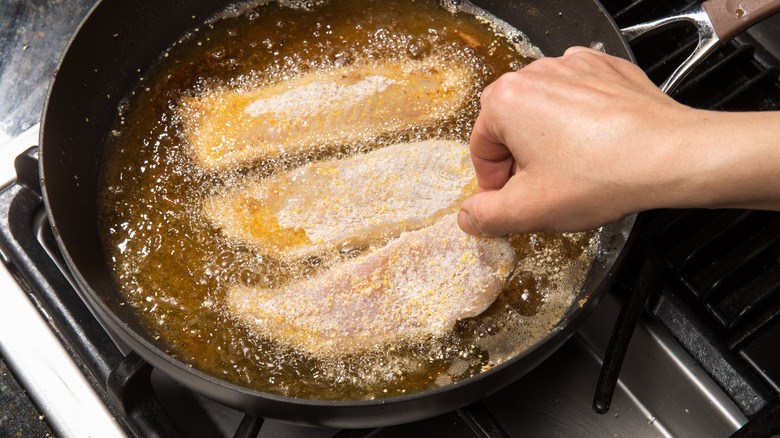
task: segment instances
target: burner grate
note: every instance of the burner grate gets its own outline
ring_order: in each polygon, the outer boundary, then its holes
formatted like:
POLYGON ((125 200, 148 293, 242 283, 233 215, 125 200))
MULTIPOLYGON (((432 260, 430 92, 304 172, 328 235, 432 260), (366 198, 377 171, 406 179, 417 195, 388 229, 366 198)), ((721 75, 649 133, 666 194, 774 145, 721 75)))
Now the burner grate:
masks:
MULTIPOLYGON (((17 183, 0 190, 0 246, 25 287, 29 288, 39 304, 53 324, 83 371, 90 376, 92 385, 126 430, 134 436, 198 437, 229 436, 236 438, 253 438, 259 436, 277 436, 278 424, 219 404, 218 417, 207 415, 204 403, 218 404, 201 398, 157 370, 134 352, 124 355, 109 337, 78 296, 68 279, 65 266, 44 213, 38 175, 37 148, 32 147, 16 159, 17 183)), ((404 430, 452 430, 448 436, 468 438, 494 438, 508 435, 480 401, 435 418, 392 428, 334 431, 305 428, 305 436, 323 436, 327 434, 345 438, 397 436, 404 430)))
POLYGON ((707 221, 707 214, 689 215, 681 218, 654 237, 654 244, 668 256, 670 263, 692 294, 703 303, 721 328, 724 336, 735 339, 728 344, 733 347, 746 336, 737 334, 737 328, 751 320, 761 320, 758 315, 774 310, 772 317, 778 313, 778 306, 773 304, 780 296, 780 214, 767 212, 730 211, 712 215, 711 219, 707 221), (685 240, 679 239, 687 234, 685 240))
MULTIPOLYGON (((713 53, 685 79, 673 94, 674 98, 684 104, 699 108, 736 111, 755 110, 780 110, 780 63, 749 35, 742 34, 713 53)), ((632 45, 638 63, 655 83, 660 84, 694 49, 698 41, 695 29, 691 26, 683 25, 679 27, 671 26, 662 32, 632 45)), ((699 2, 679 1, 660 2, 644 0, 635 0, 627 4, 618 0, 608 0, 603 3, 620 27, 624 27, 686 10, 699 2)))
MULTIPOLYGON (((726 390, 748 416, 758 416, 760 412, 777 413, 780 388, 780 359, 777 346, 780 338, 780 272, 780 215, 759 212, 686 210, 653 212, 643 215, 646 227, 641 230, 673 273, 661 295, 647 308, 679 338, 693 354, 726 390)), ((694 72, 673 95, 683 103, 703 108, 730 110, 753 110, 780 109, 780 84, 777 63, 746 35, 722 48, 694 72)), ((108 393, 104 395, 116 411, 130 412, 125 427, 139 435, 174 435, 172 420, 160 415, 159 401, 148 398, 161 384, 148 374, 148 365, 131 354, 123 357, 83 306, 71 307, 42 303, 53 318, 67 321, 81 319, 96 330, 85 330, 85 345, 78 345, 78 339, 66 340, 79 356, 101 343, 112 347, 82 366, 94 377, 95 384, 108 393), (133 387, 141 393, 130 393, 119 383, 123 380, 141 379, 143 385, 133 387), (136 414, 145 401, 156 406, 151 417, 136 414), (113 387, 106 388, 108 379, 113 387)), ((640 64, 658 84, 693 49, 694 37, 689 28, 678 28, 637 45, 635 50, 640 64)), ((605 5, 622 27, 686 9, 699 1, 606 0, 605 5)), ((430 421, 442 432, 452 436, 498 436, 502 432, 478 404, 430 421)), ((241 413, 231 432, 237 437, 256 436, 263 420, 241 413)), ((341 431, 338 437, 385 436, 387 430, 341 431)), ((210 419, 191 421, 202 435, 213 436, 222 429, 216 425, 203 427, 210 419)), ((400 427, 413 436, 421 433, 413 424, 400 427)), ((37 173, 31 173, 25 183, 34 186, 37 182, 37 173)), ((29 224, 29 217, 8 221, 17 224, 29 224)), ((56 276, 56 280, 68 288, 66 279, 56 276)), ((35 157, 27 157, 30 169, 35 157)))
POLYGON ((780 355, 777 351, 776 342, 780 335, 780 214, 772 212, 746 211, 722 211, 652 212, 648 221, 653 224, 646 231, 648 241, 663 255, 674 273, 679 290, 688 303, 714 332, 719 342, 746 362, 768 387, 778 389, 780 380, 780 355), (764 350, 761 346, 771 346, 774 342, 774 347, 764 350))
MULTIPOLYGON (((751 420, 737 435, 768 436, 780 429, 780 334, 780 213, 736 210, 720 211, 686 210, 665 210, 641 214, 640 234, 650 253, 659 254, 668 271, 663 284, 647 306, 648 311, 671 332, 751 420)), ((677 101, 694 107, 715 110, 744 111, 780 110, 780 63, 748 34, 743 34, 720 48, 695 69, 672 95, 677 101)), ((637 62, 654 82, 661 83, 695 47, 697 39, 692 27, 678 27, 662 32, 634 45, 637 62)), ((685 10, 698 1, 605 0, 604 4, 619 26, 623 27, 685 10)))

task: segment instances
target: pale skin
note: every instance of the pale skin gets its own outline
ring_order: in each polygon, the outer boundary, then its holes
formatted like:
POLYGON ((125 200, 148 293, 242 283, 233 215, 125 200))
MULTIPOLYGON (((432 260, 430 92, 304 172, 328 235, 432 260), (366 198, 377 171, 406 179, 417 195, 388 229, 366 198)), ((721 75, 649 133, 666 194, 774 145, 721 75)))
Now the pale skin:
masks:
POLYGON ((519 232, 558 231, 582 231, 608 224, 626 215, 655 208, 744 208, 780 210, 780 112, 729 113, 691 109, 666 96, 632 63, 588 48, 572 47, 560 58, 542 58, 519 71, 506 74, 483 90, 480 113, 469 141, 480 192, 464 201, 457 222, 469 234, 496 236, 519 232))

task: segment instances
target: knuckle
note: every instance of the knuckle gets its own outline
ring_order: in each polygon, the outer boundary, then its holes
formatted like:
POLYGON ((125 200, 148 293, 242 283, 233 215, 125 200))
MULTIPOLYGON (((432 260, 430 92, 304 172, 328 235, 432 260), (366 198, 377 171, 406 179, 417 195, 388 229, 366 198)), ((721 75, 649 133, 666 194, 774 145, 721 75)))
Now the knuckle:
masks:
POLYGON ((520 97, 528 92, 533 78, 525 73, 521 70, 504 74, 491 85, 491 89, 488 95, 483 94, 480 102, 484 105, 490 105, 503 106, 513 104, 521 101, 520 97))
POLYGON ((484 232, 485 225, 489 222, 485 213, 484 197, 476 197, 473 205, 471 211, 470 215, 473 223, 480 232, 484 232))
POLYGON ((482 93, 481 100, 483 102, 493 100, 500 98, 508 92, 511 92, 514 85, 515 80, 513 72, 502 75, 495 81, 482 93))

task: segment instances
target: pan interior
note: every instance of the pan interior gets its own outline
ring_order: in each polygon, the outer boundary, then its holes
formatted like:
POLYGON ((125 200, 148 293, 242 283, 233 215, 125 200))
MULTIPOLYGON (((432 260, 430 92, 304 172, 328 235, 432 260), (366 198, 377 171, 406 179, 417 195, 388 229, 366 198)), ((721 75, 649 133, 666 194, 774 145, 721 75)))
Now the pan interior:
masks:
POLYGON ((318 68, 348 64, 367 58, 424 58, 439 53, 476 67, 478 91, 503 73, 523 67, 536 52, 520 34, 502 35, 487 21, 459 11, 460 2, 443 4, 430 0, 333 0, 321 3, 291 4, 264 3, 233 6, 183 37, 161 55, 137 88, 122 101, 104 151, 98 200, 100 233, 116 279, 125 298, 120 306, 133 308, 153 341, 171 356, 221 379, 265 392, 311 399, 352 400, 382 398, 431 389, 473 376, 522 352, 550 332, 570 308, 591 265, 599 239, 598 233, 517 235, 510 238, 522 262, 498 300, 482 315, 459 323, 451 333, 439 338, 414 340, 346 356, 314 357, 258 336, 234 320, 224 306, 226 289, 234 283, 269 288, 312 276, 355 254, 333 253, 292 261, 280 261, 224 236, 200 215, 203 198, 246 179, 259 179, 316 160, 360 153, 401 141, 446 138, 467 142, 478 108, 478 92, 467 106, 436 126, 418 126, 363 142, 321 148, 316 151, 219 171, 205 171, 191 161, 177 112, 182 99, 216 88, 239 90, 284 80, 318 68))

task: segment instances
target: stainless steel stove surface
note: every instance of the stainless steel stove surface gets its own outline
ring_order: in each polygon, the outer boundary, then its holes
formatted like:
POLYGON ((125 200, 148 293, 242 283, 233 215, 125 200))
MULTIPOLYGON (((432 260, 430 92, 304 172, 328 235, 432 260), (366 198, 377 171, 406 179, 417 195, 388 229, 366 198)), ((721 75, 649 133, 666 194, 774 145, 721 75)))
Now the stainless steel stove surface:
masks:
MULTIPOLYGON (((0 273, 0 436, 245 436, 258 436, 355 437, 445 436, 450 437, 502 436, 490 426, 497 422, 508 436, 551 437, 726 437, 778 401, 776 349, 780 336, 768 337, 780 327, 779 251, 776 214, 698 212, 653 212, 642 216, 645 246, 629 260, 616 287, 574 337, 545 362, 513 384, 475 405, 425 421, 368 431, 341 431, 301 427, 269 420, 263 422, 189 392, 131 354, 124 358, 88 312, 58 267, 59 261, 40 200, 36 198, 35 146, 46 89, 67 42, 94 1, 50 1, 0 0, 0 183, 8 181, 0 196, 0 229, 4 267, 0 273), (590 409, 599 371, 627 285, 632 283, 645 250, 661 254, 664 276, 657 284, 631 342, 610 411, 602 416, 590 409), (737 232, 741 225, 762 232, 752 239, 762 242, 733 255, 729 252, 738 245, 717 241, 737 232), (747 289, 757 300, 736 309, 725 306, 732 292, 747 289), (757 267, 730 259, 751 260, 758 253, 757 267), (763 288, 753 283, 769 275, 763 288), (691 242, 685 234, 703 235, 691 242), (699 343, 718 347, 698 349, 699 343)), ((674 95, 687 104, 718 109, 780 109, 778 62, 780 17, 775 17, 721 50, 674 95), (727 70, 713 79, 711 71, 727 70)), ((688 7, 691 3, 610 0, 604 4, 622 26, 688 7)), ((636 47, 639 62, 654 79, 663 77, 675 47, 690 45, 684 33, 636 47)))

